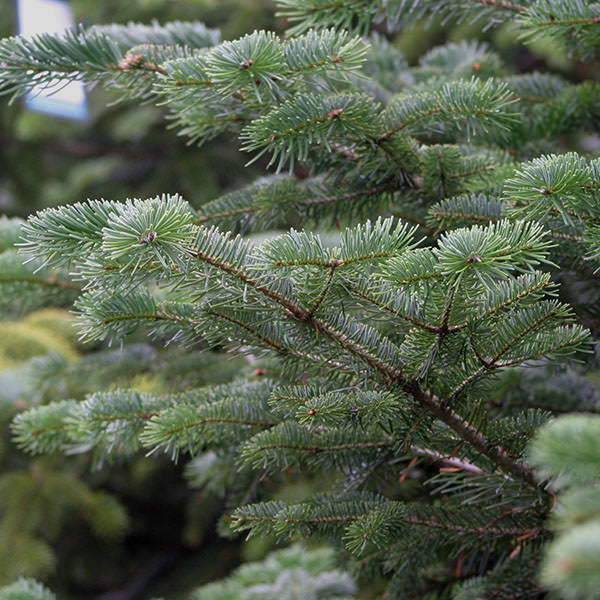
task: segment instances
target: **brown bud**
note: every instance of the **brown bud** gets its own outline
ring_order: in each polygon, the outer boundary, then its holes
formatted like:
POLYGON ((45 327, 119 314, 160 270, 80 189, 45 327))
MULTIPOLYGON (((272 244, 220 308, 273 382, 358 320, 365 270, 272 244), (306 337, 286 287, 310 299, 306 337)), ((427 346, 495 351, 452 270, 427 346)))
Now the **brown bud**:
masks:
POLYGON ((21 411, 27 408, 28 408, 28 401, 22 398, 18 398, 14 403, 14 406, 16 410, 21 411))
POLYGON ((139 239, 139 243, 147 244, 148 243, 152 242, 157 236, 156 232, 152 231, 146 234, 142 235, 139 239))
POLYGON ((140 68, 143 66, 143 54, 129 54, 123 58, 119 66, 121 70, 125 71, 140 68))

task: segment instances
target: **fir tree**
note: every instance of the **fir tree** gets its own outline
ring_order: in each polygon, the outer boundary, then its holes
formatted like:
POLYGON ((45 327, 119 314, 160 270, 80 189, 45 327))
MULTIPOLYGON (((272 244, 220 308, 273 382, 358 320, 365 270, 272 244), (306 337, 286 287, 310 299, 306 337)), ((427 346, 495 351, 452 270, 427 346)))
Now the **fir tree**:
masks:
MULTIPOLYGON (((38 302, 51 301, 48 295, 74 293, 81 334, 89 341, 120 340, 141 326, 163 342, 244 355, 258 364, 259 380, 195 387, 178 394, 140 394, 129 389, 90 395, 81 403, 66 400, 23 412, 12 423, 16 441, 31 453, 93 449, 99 459, 138 450, 191 456, 194 481, 230 495, 223 528, 287 540, 310 535, 331 541, 363 579, 385 573, 388 598, 542 598, 547 583, 572 596, 594 597, 593 573, 559 580, 537 576, 552 534, 548 521, 555 497, 544 478, 558 472, 543 459, 526 460, 531 436, 552 417, 557 397, 529 388, 522 368, 537 366, 551 382, 571 377, 571 386, 558 409, 597 411, 580 367, 555 371, 591 348, 589 326, 597 327, 593 310, 576 301, 574 310, 557 296, 565 287, 586 285, 585 297, 595 297, 600 243, 599 159, 572 151, 564 141, 578 131, 598 132, 599 86, 591 81, 575 84, 546 73, 510 74, 494 51, 479 43, 452 43, 432 50, 410 68, 387 38, 420 18, 479 19, 487 25, 514 20, 524 40, 545 36, 583 60, 597 52, 600 6, 597 2, 550 0, 523 3, 383 0, 279 1, 279 11, 292 25, 285 40, 263 30, 218 44, 199 24, 78 28, 62 35, 0 41, 1 87, 16 96, 58 77, 102 83, 126 100, 167 105, 174 128, 200 144, 228 131, 239 134, 242 149, 278 173, 195 209, 175 193, 124 202, 97 200, 41 211, 19 227, 25 265, 6 252, 0 271, 6 299, 28 293, 38 302), (330 474, 329 489, 295 504, 268 498, 269 487, 302 471, 330 474), (288 232, 262 240, 239 236, 292 224, 288 232), (525 392, 502 396, 512 377, 525 392)), ((575 534, 571 544, 556 542, 565 554, 593 546, 575 534)))

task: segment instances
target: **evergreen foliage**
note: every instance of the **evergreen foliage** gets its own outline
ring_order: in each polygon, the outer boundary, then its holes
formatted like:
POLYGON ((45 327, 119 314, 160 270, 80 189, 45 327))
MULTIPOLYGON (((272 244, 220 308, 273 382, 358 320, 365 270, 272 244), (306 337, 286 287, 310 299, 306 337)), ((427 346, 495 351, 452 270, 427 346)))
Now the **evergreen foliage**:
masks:
POLYGON ((540 430, 531 446, 531 463, 539 467, 541 476, 552 478, 553 488, 560 491, 552 522, 558 535, 548 548, 542 571, 542 581, 550 588, 555 590, 566 598, 593 598, 598 594, 600 558, 599 543, 600 522, 598 518, 598 478, 600 471, 600 450, 598 446, 600 419, 595 415, 569 415, 557 419, 540 430))
MULTIPOLYGON (((228 578, 197 588, 190 597, 192 600, 350 600, 356 597, 356 585, 347 574, 335 569, 335 555, 331 549, 308 549, 300 544, 295 544, 286 549, 270 553, 264 561, 247 563, 238 568, 228 578)), ((56 600, 56 596, 37 582, 30 580, 22 579, 13 584, 0 589, 0 600, 56 600)))
POLYGON ((309 550, 297 543, 286 549, 271 553, 264 561, 245 564, 237 569, 225 580, 204 586, 192 594, 192 600, 278 600, 290 598, 301 600, 349 600, 355 597, 356 586, 348 575, 334 569, 334 553, 328 549, 309 550))
POLYGON ((572 308, 559 296, 565 272, 585 281, 596 295, 600 251, 599 159, 565 148, 565 140, 582 130, 598 134, 600 88, 592 81, 574 84, 547 73, 510 74, 501 59, 482 43, 454 43, 433 50, 412 68, 383 35, 371 34, 374 25, 392 36, 395 29, 433 13, 448 19, 479 18, 488 25, 514 19, 524 40, 544 35, 563 43, 578 58, 589 59, 597 46, 597 2, 279 1, 281 14, 294 25, 283 40, 272 32, 256 31, 234 41, 217 43, 216 35, 197 24, 81 28, 56 36, 0 41, 1 88, 12 95, 26 93, 36 81, 50 82, 57 76, 103 83, 121 99, 154 102, 170 107, 173 127, 200 144, 226 131, 236 133, 251 160, 279 172, 195 209, 176 193, 144 199, 90 201, 45 209, 24 222, 5 223, 11 242, 19 227, 24 267, 11 254, 0 270, 0 285, 11 301, 25 294, 37 305, 54 304, 57 292, 73 295, 81 338, 93 342, 118 341, 144 327, 159 342, 181 344, 258 364, 253 377, 201 382, 155 394, 128 388, 90 391, 82 403, 67 398, 31 409, 13 419, 15 442, 30 453, 93 451, 98 461, 147 452, 192 457, 187 474, 197 483, 226 496, 229 507, 221 530, 275 537, 278 541, 313 535, 335 544, 343 560, 365 581, 383 575, 387 598, 543 598, 547 584, 567 597, 595 597, 597 574, 584 569, 597 564, 597 543, 591 525, 578 535, 582 495, 567 496, 563 517, 554 517, 569 531, 552 542, 554 493, 545 478, 558 476, 559 486, 589 485, 597 477, 596 436, 581 416, 557 421, 539 434, 532 461, 526 449, 535 432, 553 418, 554 399, 545 397, 543 384, 502 396, 512 380, 525 381, 524 368, 574 381, 570 410, 595 410, 584 375, 594 367, 589 326, 598 327, 581 300, 572 308), (328 489, 293 502, 269 496, 269 488, 301 473, 331 474, 328 489), (244 237, 268 227, 291 227, 286 233, 244 237), (583 365, 556 376, 558 368, 576 357, 583 365), (593 553, 594 561, 578 563, 578 556, 593 553))
POLYGON ((32 580, 22 578, 13 584, 0 589, 0 598, 3 600, 55 600, 55 595, 49 590, 40 584, 32 580))

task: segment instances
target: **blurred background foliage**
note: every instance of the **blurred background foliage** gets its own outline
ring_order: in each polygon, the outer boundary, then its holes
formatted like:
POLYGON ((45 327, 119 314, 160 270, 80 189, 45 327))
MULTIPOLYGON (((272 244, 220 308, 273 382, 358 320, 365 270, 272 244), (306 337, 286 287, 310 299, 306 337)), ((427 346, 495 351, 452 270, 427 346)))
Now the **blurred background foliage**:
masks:
MULTIPOLYGON (((96 88, 90 96, 91 119, 85 124, 54 119, 25 110, 19 100, 8 107, 6 101, 0 105, 0 213, 25 216, 34 210, 53 205, 75 202, 88 197, 122 198, 127 197, 148 197, 163 192, 179 192, 196 206, 213 198, 226 189, 238 187, 253 177, 253 172, 243 167, 247 159, 224 140, 218 140, 202 151, 186 145, 186 140, 166 131, 162 110, 152 106, 134 106, 121 103, 110 105, 112 98, 96 88)), ((180 20, 202 20, 209 26, 221 29, 223 39, 234 38, 254 29, 278 27, 271 0, 133 0, 126 2, 118 0, 72 0, 71 5, 77 23, 92 24, 133 21, 142 22, 180 20)), ((14 35, 16 26, 15 2, 6 0, 0 13, 0 36, 14 35)))
MULTIPOLYGON (((187 358, 185 371, 173 368, 178 350, 158 348, 139 337, 120 350, 80 345, 71 326, 73 317, 62 309, 22 308, 0 327, 0 586, 29 575, 48 583, 59 598, 121 600, 162 596, 171 600, 188 597, 198 585, 226 576, 241 560, 262 560, 274 546, 269 540, 253 540, 247 544, 218 537, 216 520, 224 510, 218 494, 195 489, 195 463, 174 468, 168 457, 147 458, 136 452, 128 463, 97 466, 89 455, 57 456, 30 459, 10 444, 9 422, 18 410, 53 400, 83 399, 88 392, 119 388, 158 393, 211 383, 224 383, 242 375, 259 378, 265 370, 243 361, 193 351, 187 358)), ((127 103, 111 104, 111 97, 98 88, 90 94, 91 119, 86 124, 59 120, 25 110, 21 102, 0 102, 0 214, 24 217, 38 209, 93 198, 151 197, 164 192, 179 192, 196 207, 263 174, 264 163, 243 167, 246 160, 224 136, 200 148, 186 145, 186 140, 167 130, 161 108, 127 103)), ((222 30, 222 39, 231 39, 261 27, 282 32, 286 24, 275 18, 272 0, 71 0, 76 21, 88 24, 182 20, 200 20, 222 30)), ((598 64, 573 62, 561 49, 540 40, 525 48, 510 25, 483 32, 480 25, 449 26, 435 23, 400 33, 393 42, 413 65, 432 46, 463 39, 485 40, 516 73, 549 69, 575 82, 598 75, 598 64)), ((289 501, 319 489, 320 481, 308 480, 281 488, 279 495, 289 501)), ((0 36, 15 34, 14 2, 6 1, 0 14, 0 36)), ((498 391, 498 402, 519 394, 524 387, 520 379, 503 382, 498 391)), ((598 151, 598 139, 568 140, 569 146, 598 151)), ((378 590, 362 590, 358 597, 371 599, 378 590)), ((595 402, 599 393, 593 387, 590 394, 595 402)))

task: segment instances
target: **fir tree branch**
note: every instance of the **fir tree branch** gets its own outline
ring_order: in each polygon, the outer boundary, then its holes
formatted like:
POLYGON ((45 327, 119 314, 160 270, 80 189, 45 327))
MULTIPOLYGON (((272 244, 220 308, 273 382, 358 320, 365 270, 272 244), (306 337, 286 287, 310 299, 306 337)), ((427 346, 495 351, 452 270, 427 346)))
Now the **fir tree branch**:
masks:
POLYGON ((409 523, 428 528, 441 529, 448 531, 453 531, 462 534, 488 535, 516 537, 525 536, 532 538, 551 533, 548 529, 538 527, 532 528, 501 528, 485 526, 478 528, 471 528, 449 523, 442 523, 436 520, 430 519, 421 519, 411 516, 406 519, 409 523))
POLYGON ((241 215, 260 211, 260 208, 256 206, 250 206, 248 207, 241 208, 234 210, 228 211, 224 211, 220 213, 215 213, 208 215, 200 215, 194 218, 192 222, 195 224, 199 224, 204 223, 211 220, 217 220, 229 217, 241 215))
POLYGON ((449 287, 446 299, 445 300, 445 306, 440 325, 438 329, 438 338, 440 339, 449 333, 449 322, 457 292, 459 287, 459 281, 455 280, 449 287))
POLYGON ((297 347, 289 347, 267 337, 257 330, 246 323, 230 315, 218 311, 214 309, 208 309, 207 314, 228 322, 247 332, 258 342, 264 347, 273 350, 283 356, 291 356, 307 362, 331 369, 346 372, 349 374, 355 374, 355 371, 349 368, 348 366, 341 362, 321 357, 317 355, 299 350, 297 347))
POLYGON ((402 381, 404 377, 403 372, 399 369, 394 367, 385 361, 378 357, 345 334, 339 331, 331 324, 321 319, 312 317, 309 322, 317 329, 350 353, 356 356, 373 368, 391 380, 398 380, 402 381))
POLYGON ((320 307, 330 291, 334 276, 336 267, 337 265, 333 264, 330 268, 327 279, 319 296, 311 308, 309 309, 307 314, 309 318, 313 316, 317 311, 320 307))
POLYGON ((187 324, 195 327, 201 325, 200 321, 179 315, 167 312, 163 310, 160 310, 153 313, 140 313, 122 314, 108 317, 104 319, 103 323, 106 325, 117 322, 126 321, 144 320, 153 321, 161 321, 161 320, 187 324))
POLYGON ((451 220, 455 220, 457 221, 463 219, 477 223, 482 223, 497 222, 501 219, 494 219, 487 215, 482 215, 471 213, 461 213, 438 210, 432 210, 431 215, 435 218, 439 220, 443 218, 448 218, 451 220))
POLYGON ((600 23, 600 15, 592 17, 587 17, 568 19, 559 19, 555 18, 546 20, 540 20, 536 21, 536 25, 541 26, 567 26, 567 27, 575 25, 587 25, 596 24, 600 23))
POLYGON ((535 489, 540 489, 532 469, 512 458, 508 452, 500 446, 494 446, 474 427, 449 407, 442 401, 413 385, 405 384, 402 389, 411 394, 418 402, 429 409, 433 414, 457 433, 474 448, 489 458, 503 470, 517 477, 535 489))
POLYGON ((467 472, 479 475, 485 474, 484 470, 466 459, 460 459, 449 456, 430 449, 421 447, 414 445, 410 445, 409 448, 410 452, 416 455, 431 459, 434 463, 438 463, 467 472))
POLYGON ((214 256, 193 248, 187 248, 188 254, 199 260, 208 264, 241 281, 245 284, 251 287, 271 300, 288 310, 291 315, 298 319, 303 320, 307 318, 307 313, 295 303, 282 295, 268 286, 253 278, 246 272, 214 256))
POLYGON ((470 177, 479 173, 486 172, 495 171, 498 167, 495 165, 489 165, 477 168, 476 168, 469 171, 458 173, 449 174, 448 177, 450 179, 458 179, 470 177))
POLYGON ((515 12, 524 12, 527 10, 524 6, 514 3, 503 0, 472 0, 475 2, 488 6, 509 10, 515 12))
POLYGON ((418 327, 435 333, 439 333, 440 327, 428 324, 407 314, 401 312, 394 307, 382 302, 375 297, 368 294, 364 291, 355 286, 347 285, 349 291, 354 294, 373 305, 402 319, 418 327))
POLYGON ((398 188, 393 185, 389 184, 384 184, 365 189, 344 193, 339 195, 317 196, 301 202, 306 206, 325 204, 341 202, 358 198, 374 196, 387 192, 395 191, 398 188))
MULTIPOLYGON (((488 362, 492 366, 515 345, 526 336, 557 314, 557 312, 551 310, 543 314, 536 320, 529 324, 518 333, 497 352, 488 362)), ((556 311, 560 310, 557 306, 556 311)))
POLYGON ((308 454, 318 454, 326 452, 343 452, 348 450, 352 450, 370 448, 383 448, 392 446, 394 442, 387 440, 380 441, 358 442, 353 442, 345 444, 330 445, 316 444, 304 446, 291 443, 283 443, 259 445, 251 452, 244 454, 248 459, 262 453, 266 450, 289 449, 304 452, 308 454))

